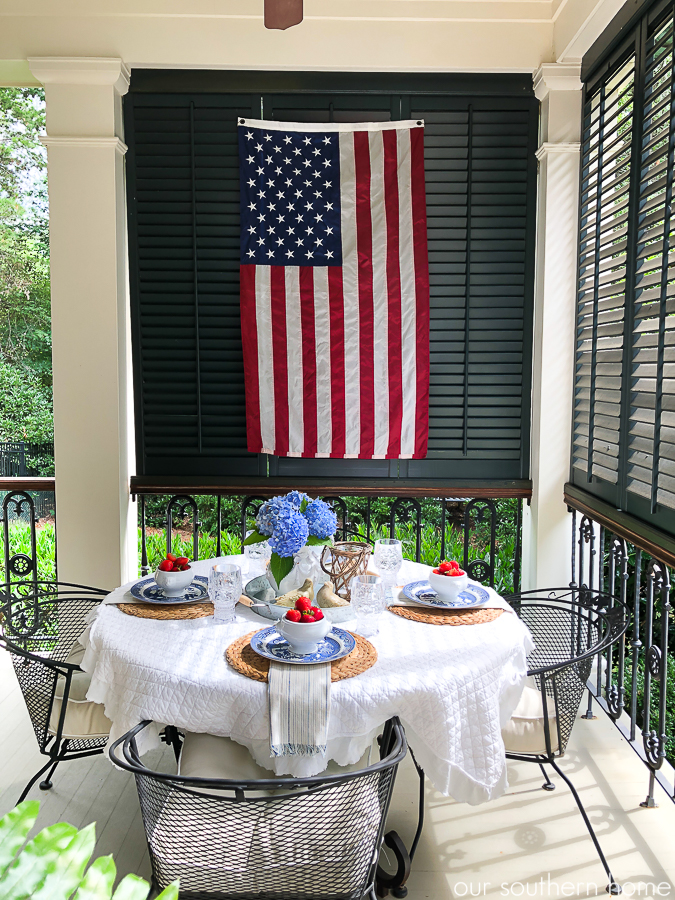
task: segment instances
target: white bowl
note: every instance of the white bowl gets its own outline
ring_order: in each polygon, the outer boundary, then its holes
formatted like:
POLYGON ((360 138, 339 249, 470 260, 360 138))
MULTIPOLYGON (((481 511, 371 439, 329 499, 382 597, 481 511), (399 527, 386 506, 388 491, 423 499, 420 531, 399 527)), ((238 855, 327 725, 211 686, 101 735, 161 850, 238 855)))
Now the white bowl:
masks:
POLYGON ((308 655, 316 652, 319 642, 323 640, 331 629, 332 623, 325 618, 313 623, 292 622, 284 617, 276 623, 276 629, 288 642, 294 652, 301 655, 308 655))
POLYGON ((456 600, 458 596, 468 586, 468 576, 466 573, 458 576, 448 576, 435 574, 432 570, 429 575, 429 582, 431 587, 438 595, 442 600, 452 601, 456 600))
POLYGON ((176 597, 182 595, 187 587, 192 583, 194 576, 192 569, 190 568, 184 571, 171 572, 156 570, 154 576, 155 582, 163 591, 166 596, 171 597, 176 597))

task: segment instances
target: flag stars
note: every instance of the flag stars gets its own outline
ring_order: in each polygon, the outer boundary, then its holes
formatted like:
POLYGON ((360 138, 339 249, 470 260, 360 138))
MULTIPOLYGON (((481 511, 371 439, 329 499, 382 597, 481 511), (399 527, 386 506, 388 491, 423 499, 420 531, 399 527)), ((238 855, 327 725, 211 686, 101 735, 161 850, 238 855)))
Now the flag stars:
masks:
POLYGON ((318 171, 314 171, 313 173, 314 177, 321 177, 321 173, 318 171))
POLYGON ((295 241, 298 246, 302 246, 304 242, 304 240, 299 238, 295 241))
POLYGON ((317 246, 321 246, 323 243, 323 239, 316 238, 315 242, 317 246))
POLYGON ((317 198, 320 198, 321 196, 321 191, 318 190, 314 192, 314 193, 317 198))
POLYGON ((324 158, 323 163, 325 167, 329 167, 331 166, 331 162, 329 159, 325 159, 324 158))
POLYGON ((272 162, 272 158, 273 157, 269 156, 265 158, 265 162, 268 164, 271 164, 272 162))
POLYGON ((254 157, 249 155, 248 159, 247 157, 247 162, 250 164, 254 162, 254 157))
POLYGON ((250 132, 247 132, 245 136, 246 136, 247 140, 251 140, 253 137, 253 133, 249 131, 250 132))
POLYGON ((309 210, 313 208, 313 204, 308 202, 305 205, 306 209, 309 210))
POLYGON ((256 204, 254 203, 250 203, 249 205, 249 209, 251 210, 255 210, 256 208, 256 204))
POLYGON ((249 179, 248 182, 249 187, 253 187, 255 185, 255 181, 253 179, 249 179))
POLYGON ((277 192, 277 196, 279 199, 283 199, 284 197, 284 192, 280 191, 277 192))
POLYGON ((327 258, 330 259, 332 258, 334 254, 333 251, 327 251, 326 254, 327 258))
POLYGON ((272 250, 268 250, 267 253, 268 257, 273 257, 274 255, 274 251, 272 250))
POLYGON ((266 134, 265 133, 264 138, 267 141, 269 141, 273 138, 272 137, 270 134, 266 134))
POLYGON ((311 161, 309 160, 304 160, 302 161, 305 166, 305 167, 309 167, 311 165, 311 161))
POLYGON ((317 222, 321 222, 323 218, 324 217, 320 214, 316 214, 315 218, 317 222))
POLYGON ((255 228, 254 226, 250 226, 248 229, 249 234, 254 234, 255 232, 255 228))
POLYGON ((310 145, 311 143, 311 139, 307 136, 303 139, 303 143, 306 145, 310 145))
POLYGON ((261 238, 259 238, 257 242, 259 246, 265 245, 264 244, 264 240, 261 236, 261 238))
POLYGON ((279 146, 274 146, 273 149, 274 152, 281 152, 281 147, 279 146))
POLYGON ((258 167, 258 168, 256 171, 258 175, 262 175, 264 173, 264 169, 262 167, 258 167))
POLYGON ((284 141, 287 145, 288 144, 292 142, 292 138, 290 136, 286 135, 284 139, 284 141))
POLYGON ((269 188, 274 187, 274 183, 273 180, 269 179, 268 178, 267 184, 269 188))
POLYGON ((291 258, 294 254, 294 251, 293 251, 289 249, 286 253, 287 257, 291 258))
POLYGON ((293 152, 296 156, 300 154, 301 153, 301 149, 296 147, 296 148, 293 149, 293 152))
POLYGON ((288 178, 287 178, 285 182, 286 186, 291 186, 292 184, 292 180, 288 178))
POLYGON ((331 139, 329 136, 325 136, 323 140, 323 143, 327 145, 329 145, 331 141, 331 139))
POLYGON ((296 176, 301 174, 301 170, 297 168, 296 167, 293 171, 294 175, 296 175, 296 176))
POLYGON ((247 254, 249 257, 253 257, 255 254, 256 253, 252 250, 249 250, 247 253, 247 254))
POLYGON ((313 258, 314 252, 312 251, 308 251, 307 254, 307 258, 309 259, 313 258))
POLYGON ((321 152, 320 148, 316 147, 313 151, 314 156, 315 155, 319 155, 321 152))
POLYGON ((284 242, 282 238, 278 238, 276 242, 278 246, 284 245, 283 244, 284 242))
POLYGON ((259 190, 258 195, 260 198, 264 198, 265 196, 265 191, 260 191, 259 190))
POLYGON ((287 157, 282 161, 287 165, 290 165, 291 163, 291 159, 287 157))
POLYGON ((275 172, 277 175, 281 174, 282 170, 281 167, 277 167, 275 170, 275 172))

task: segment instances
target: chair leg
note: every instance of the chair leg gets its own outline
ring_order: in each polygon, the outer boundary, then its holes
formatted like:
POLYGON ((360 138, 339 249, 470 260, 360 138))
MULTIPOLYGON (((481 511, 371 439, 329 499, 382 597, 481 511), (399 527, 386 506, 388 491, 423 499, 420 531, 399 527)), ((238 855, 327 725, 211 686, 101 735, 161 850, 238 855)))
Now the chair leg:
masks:
POLYGON ((542 785, 542 789, 547 791, 551 791, 555 790, 555 785, 551 781, 547 772, 544 767, 542 763, 539 763, 540 768, 545 779, 545 783, 542 785))
POLYGON ((595 846, 597 852, 609 879, 609 883, 605 889, 609 894, 616 895, 620 894, 622 890, 620 885, 616 883, 610 869, 597 837, 580 798, 572 782, 563 772, 554 760, 550 759, 550 763, 558 774, 565 782, 568 786, 574 798, 595 846))
POLYGON ((40 776, 44 774, 47 770, 51 768, 50 777, 54 770, 54 769, 60 760, 57 760, 55 764, 51 759, 47 764, 40 769, 30 780, 27 784, 19 798, 17 803, 23 802, 32 787, 40 776))

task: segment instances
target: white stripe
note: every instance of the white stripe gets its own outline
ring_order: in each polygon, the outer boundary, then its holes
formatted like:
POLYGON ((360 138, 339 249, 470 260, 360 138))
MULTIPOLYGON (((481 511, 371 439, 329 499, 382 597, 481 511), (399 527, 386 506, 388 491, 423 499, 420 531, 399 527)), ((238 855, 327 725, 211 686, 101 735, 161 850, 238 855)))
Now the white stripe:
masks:
POLYGON ((271 271, 269 266, 257 266, 255 283, 256 303, 256 320, 257 324, 260 421, 263 453, 275 454, 275 421, 274 412, 275 408, 272 337, 271 294, 271 271))
POLYGON ((313 268, 314 280, 315 340, 316 356, 317 426, 317 455, 330 454, 332 441, 330 339, 330 318, 328 288, 328 268, 322 266, 313 268))
POLYGON ((371 170, 370 200, 372 227, 373 302, 374 364, 374 458, 385 458, 389 443, 389 391, 388 368, 388 298, 386 268, 387 240, 384 189, 384 151, 382 133, 369 133, 369 147, 371 170))
POLYGON ((303 399, 303 369, 299 274, 299 268, 294 265, 285 268, 286 310, 288 386, 289 426, 289 455, 303 454, 304 446, 303 399))
POLYGON ((356 199, 354 139, 353 131, 340 134, 341 229, 342 235, 344 322, 345 411, 345 457, 356 457, 360 451, 360 356, 358 268, 356 225, 356 199))
POLYGON ((416 302, 413 242, 411 180, 411 147, 409 131, 397 133, 399 212, 399 248, 401 291, 402 387, 402 411, 401 458, 409 458, 413 456, 415 445, 416 388, 416 302))

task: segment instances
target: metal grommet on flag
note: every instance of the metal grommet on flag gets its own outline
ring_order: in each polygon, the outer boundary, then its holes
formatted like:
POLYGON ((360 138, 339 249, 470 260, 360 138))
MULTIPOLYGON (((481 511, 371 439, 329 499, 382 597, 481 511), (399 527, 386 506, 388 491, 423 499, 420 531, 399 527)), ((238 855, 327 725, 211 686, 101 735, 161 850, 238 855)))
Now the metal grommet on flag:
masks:
POLYGON ((282 456, 378 459, 426 457, 428 437, 429 351, 429 278, 427 244, 423 120, 351 124, 299 123, 239 119, 241 242, 241 317, 245 375, 248 451, 282 456))

